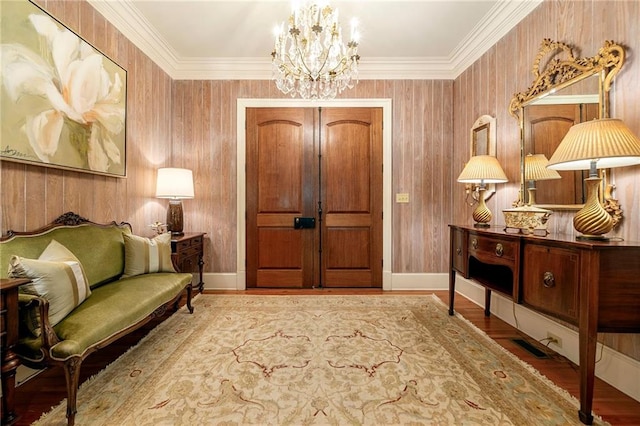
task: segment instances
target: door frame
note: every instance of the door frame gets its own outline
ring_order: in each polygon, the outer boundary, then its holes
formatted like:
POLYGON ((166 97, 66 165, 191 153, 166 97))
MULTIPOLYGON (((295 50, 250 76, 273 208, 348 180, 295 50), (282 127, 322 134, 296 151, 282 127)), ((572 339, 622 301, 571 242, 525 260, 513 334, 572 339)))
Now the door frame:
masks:
POLYGON ((237 226, 236 230, 237 240, 237 261, 236 290, 246 290, 246 108, 290 107, 297 108, 338 107, 354 107, 383 108, 383 128, 382 132, 383 156, 383 268, 382 272, 383 290, 391 290, 392 244, 392 205, 392 99, 340 99, 315 101, 298 99, 264 99, 238 98, 237 103, 237 154, 236 158, 237 174, 237 226))

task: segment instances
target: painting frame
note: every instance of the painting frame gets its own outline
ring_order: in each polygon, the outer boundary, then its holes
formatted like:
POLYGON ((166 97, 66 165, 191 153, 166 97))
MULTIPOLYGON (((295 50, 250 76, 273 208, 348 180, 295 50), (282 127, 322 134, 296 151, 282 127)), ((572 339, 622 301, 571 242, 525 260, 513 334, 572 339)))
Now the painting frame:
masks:
POLYGON ((0 160, 123 178, 126 177, 127 89, 127 71, 113 60, 31 0, 3 2, 0 32, 0 106, 3 112, 0 118, 0 160))

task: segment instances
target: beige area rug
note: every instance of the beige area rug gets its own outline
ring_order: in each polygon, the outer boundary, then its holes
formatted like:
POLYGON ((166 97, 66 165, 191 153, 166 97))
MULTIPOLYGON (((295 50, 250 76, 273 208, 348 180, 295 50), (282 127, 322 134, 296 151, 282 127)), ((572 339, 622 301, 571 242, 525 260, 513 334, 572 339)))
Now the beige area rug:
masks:
MULTIPOLYGON (((137 345, 81 387, 78 398, 77 425, 233 425, 250 424, 273 425, 359 425, 418 425, 579 425, 576 400, 502 348, 460 316, 450 317, 444 304, 434 296, 346 296, 330 295, 296 296, 200 295, 194 300, 195 312, 191 316, 183 309, 161 324, 137 345)), ((65 406, 65 402, 40 419, 38 425, 65 424, 65 406)))

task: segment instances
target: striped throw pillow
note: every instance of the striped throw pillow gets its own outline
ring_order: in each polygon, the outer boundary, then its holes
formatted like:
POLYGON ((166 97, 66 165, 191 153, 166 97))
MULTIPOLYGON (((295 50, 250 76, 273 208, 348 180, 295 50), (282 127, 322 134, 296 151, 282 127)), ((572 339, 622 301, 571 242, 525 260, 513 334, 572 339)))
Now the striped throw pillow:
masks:
MULTIPOLYGON (((76 257, 65 247, 53 239, 37 260, 13 255, 10 259, 8 275, 15 278, 29 278, 31 282, 20 287, 20 292, 46 298, 49 302, 49 319, 52 326, 56 325, 70 313, 74 308, 78 306, 92 294, 83 267, 76 257)), ((39 336, 41 332, 38 316, 31 315, 27 320, 27 327, 34 335, 39 336)))
POLYGON ((176 272, 171 261, 171 234, 167 233, 156 236, 152 239, 129 234, 123 234, 125 251, 125 262, 123 278, 149 273, 162 272, 176 272))

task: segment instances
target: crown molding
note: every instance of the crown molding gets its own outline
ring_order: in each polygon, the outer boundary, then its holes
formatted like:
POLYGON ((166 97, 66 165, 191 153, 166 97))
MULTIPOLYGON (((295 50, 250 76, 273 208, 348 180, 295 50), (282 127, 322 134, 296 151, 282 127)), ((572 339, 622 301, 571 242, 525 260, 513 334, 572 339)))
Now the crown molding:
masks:
POLYGON ((452 68, 452 74, 450 78, 456 78, 469 67, 509 32, 530 13, 545 0, 504 0, 497 2, 487 15, 489 18, 482 21, 463 39, 450 57, 450 61, 452 68))
POLYGON ((180 63, 180 59, 176 52, 154 28, 133 4, 130 0, 117 1, 95 0, 87 0, 87 2, 155 63, 167 73, 170 77, 174 78, 176 69, 176 65, 180 63))
MULTIPOLYGON (((270 60, 262 58, 251 58, 247 59, 229 58, 208 59, 198 58, 191 58, 182 60, 173 67, 172 79, 180 80, 270 80, 272 76, 272 66, 270 60)), ((414 79, 451 79, 452 69, 448 61, 439 59, 393 58, 374 58, 366 60, 361 60, 358 67, 358 80, 386 79, 391 80, 414 79)))
MULTIPOLYGON (((130 0, 113 1, 97 0, 87 0, 93 7, 174 80, 268 80, 272 78, 271 62, 264 58, 197 58, 181 57, 151 25, 130 0)), ((415 58, 372 58, 360 60, 359 68, 359 80, 380 79, 455 79, 494 45, 544 0, 500 0, 487 14, 488 18, 479 23, 459 45, 449 57, 415 58)))

